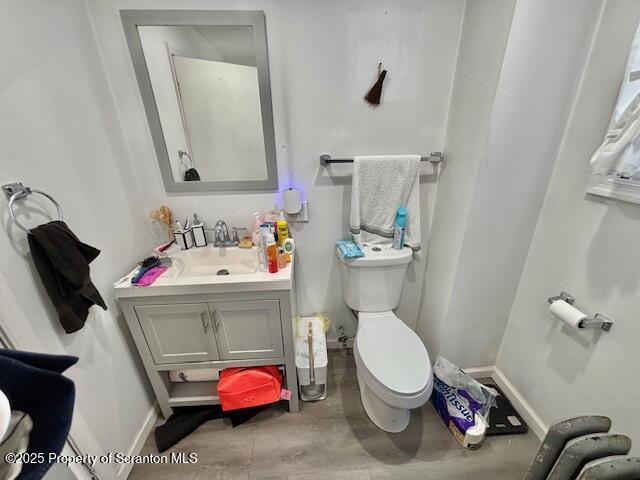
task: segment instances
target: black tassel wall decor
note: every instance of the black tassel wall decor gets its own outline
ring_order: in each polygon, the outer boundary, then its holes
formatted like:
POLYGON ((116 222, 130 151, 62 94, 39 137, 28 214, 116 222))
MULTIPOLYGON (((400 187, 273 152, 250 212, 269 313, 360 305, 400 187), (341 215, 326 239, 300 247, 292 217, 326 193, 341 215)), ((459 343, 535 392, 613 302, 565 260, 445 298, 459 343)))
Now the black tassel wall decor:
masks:
POLYGON ((382 63, 379 63, 378 68, 378 72, 379 76, 376 82, 365 96, 364 98, 366 102, 373 106, 376 106, 380 104, 381 95, 382 93, 383 83, 387 73, 387 70, 382 70, 382 63))

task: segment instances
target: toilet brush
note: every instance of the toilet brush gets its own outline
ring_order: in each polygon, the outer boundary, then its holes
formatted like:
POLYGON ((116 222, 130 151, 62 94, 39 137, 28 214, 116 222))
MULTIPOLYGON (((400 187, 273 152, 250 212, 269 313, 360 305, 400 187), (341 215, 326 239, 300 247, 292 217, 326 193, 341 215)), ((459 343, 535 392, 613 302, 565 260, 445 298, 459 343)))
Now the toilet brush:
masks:
POLYGON ((310 400, 318 400, 324 394, 324 385, 316 385, 315 380, 315 366, 313 342, 313 326, 312 322, 308 322, 308 334, 307 339, 308 343, 309 365, 309 385, 300 387, 305 390, 304 391, 305 396, 310 400))
POLYGON ((315 385, 315 372, 313 342, 313 326, 312 322, 308 322, 308 345, 309 353, 310 383, 315 385))

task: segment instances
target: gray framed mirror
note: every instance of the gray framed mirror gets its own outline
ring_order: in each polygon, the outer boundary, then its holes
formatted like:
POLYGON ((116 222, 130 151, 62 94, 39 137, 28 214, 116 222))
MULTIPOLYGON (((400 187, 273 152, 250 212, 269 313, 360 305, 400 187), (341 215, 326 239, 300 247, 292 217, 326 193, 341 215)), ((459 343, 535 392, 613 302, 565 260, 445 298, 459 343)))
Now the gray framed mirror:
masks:
POLYGON ((274 132, 267 47, 265 17, 263 11, 120 10, 121 18, 136 75, 166 192, 185 192, 271 190, 278 188, 274 132))

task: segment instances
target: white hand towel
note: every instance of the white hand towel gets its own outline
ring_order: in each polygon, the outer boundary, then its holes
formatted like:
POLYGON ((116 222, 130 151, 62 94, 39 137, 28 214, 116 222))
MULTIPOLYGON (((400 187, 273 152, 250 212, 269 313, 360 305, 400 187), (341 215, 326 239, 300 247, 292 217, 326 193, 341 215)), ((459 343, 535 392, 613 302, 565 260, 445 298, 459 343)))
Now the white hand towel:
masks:
POLYGON ((407 223, 405 231, 405 245, 416 251, 420 250, 421 239, 420 228, 419 168, 420 164, 420 155, 390 155, 388 156, 355 156, 354 163, 351 203, 350 230, 355 242, 361 246, 365 244, 391 244, 397 209, 404 206, 407 210, 407 223))

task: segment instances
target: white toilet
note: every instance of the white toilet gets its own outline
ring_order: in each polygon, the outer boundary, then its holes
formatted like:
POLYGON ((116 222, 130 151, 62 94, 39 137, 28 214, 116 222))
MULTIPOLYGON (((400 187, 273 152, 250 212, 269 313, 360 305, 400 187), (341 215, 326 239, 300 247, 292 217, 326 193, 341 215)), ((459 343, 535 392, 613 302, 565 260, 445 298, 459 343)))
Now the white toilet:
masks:
POLYGON ((363 405, 370 419, 382 430, 395 433, 400 432, 407 427, 410 417, 410 409, 421 407, 430 397, 433 386, 433 376, 428 352, 417 334, 403 323, 392 311, 399 303, 406 271, 412 256, 412 250, 406 247, 401 250, 364 246, 365 257, 346 259, 338 253, 345 303, 358 314, 358 324, 354 347, 357 376, 363 405))

